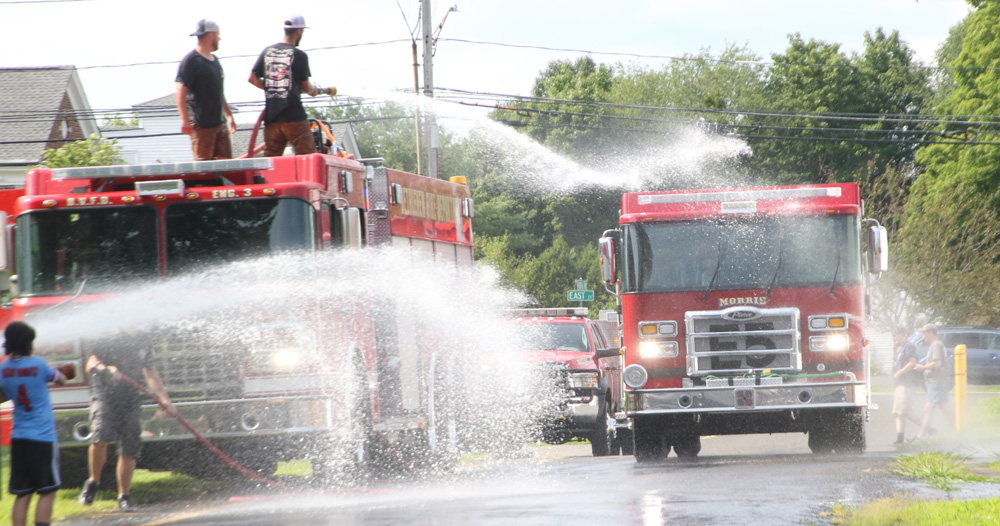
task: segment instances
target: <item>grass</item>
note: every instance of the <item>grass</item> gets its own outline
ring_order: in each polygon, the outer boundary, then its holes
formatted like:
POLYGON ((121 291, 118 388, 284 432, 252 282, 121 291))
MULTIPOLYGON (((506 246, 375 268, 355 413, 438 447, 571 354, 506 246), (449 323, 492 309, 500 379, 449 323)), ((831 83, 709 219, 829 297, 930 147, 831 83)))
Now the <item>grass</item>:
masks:
POLYGON ((965 525, 979 525, 1000 524, 1000 499, 981 499, 965 501, 932 502, 916 500, 904 497, 895 497, 871 502, 859 508, 852 508, 840 505, 834 507, 828 517, 833 524, 847 526, 937 526, 946 524, 965 525))
MULTIPOLYGON (((837 525, 850 526, 914 526, 950 524, 964 524, 977 525, 1000 524, 1000 499, 978 499, 963 501, 921 501, 906 497, 894 497, 870 502, 858 507, 836 505, 822 517, 837 525)), ((928 452, 896 458, 891 469, 897 474, 926 481, 930 486, 943 490, 954 490, 960 483, 985 482, 1000 482, 1000 478, 976 474, 967 457, 950 453, 928 452)), ((1000 458, 984 467, 994 472, 1000 472, 1000 458)))
MULTIPOLYGON (((198 498, 215 492, 226 486, 221 483, 200 480, 167 472, 152 472, 145 470, 135 470, 131 494, 135 502, 146 503, 198 498)), ((84 506, 78 502, 79 488, 64 488, 57 492, 53 512, 53 522, 87 514, 105 513, 117 510, 117 491, 112 488, 100 490, 92 506, 84 506)), ((9 465, 9 446, 1 449, 3 475, 0 479, 0 487, 4 493, 4 497, 0 504, 0 524, 9 524, 11 520, 11 507, 13 503, 13 497, 7 493, 10 470, 9 465)), ((37 501, 37 497, 33 499, 29 514, 29 524, 33 524, 34 505, 37 501)))
POLYGON ((893 472, 903 476, 923 480, 929 483, 932 487, 943 490, 953 490, 957 488, 957 484, 968 482, 998 482, 1000 479, 973 474, 968 465, 968 458, 952 453, 927 452, 919 454, 899 457, 894 460, 893 472))

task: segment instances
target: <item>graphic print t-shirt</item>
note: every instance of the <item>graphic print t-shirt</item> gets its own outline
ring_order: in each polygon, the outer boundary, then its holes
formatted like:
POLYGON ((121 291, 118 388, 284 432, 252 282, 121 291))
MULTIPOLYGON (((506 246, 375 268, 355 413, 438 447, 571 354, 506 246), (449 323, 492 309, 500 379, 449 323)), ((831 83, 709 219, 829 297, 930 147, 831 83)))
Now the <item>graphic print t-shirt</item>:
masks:
POLYGON ((35 356, 10 356, 0 364, 0 384, 6 396, 14 402, 14 426, 11 438, 47 442, 57 442, 54 414, 52 408, 47 384, 55 379, 56 373, 43 358, 35 356))
POLYGON ((254 66, 253 72, 256 77, 262 78, 265 86, 266 110, 264 123, 295 122, 306 120, 307 117, 301 102, 301 82, 308 80, 311 75, 309 68, 307 54, 294 46, 286 43, 279 43, 268 47, 262 52, 254 66))

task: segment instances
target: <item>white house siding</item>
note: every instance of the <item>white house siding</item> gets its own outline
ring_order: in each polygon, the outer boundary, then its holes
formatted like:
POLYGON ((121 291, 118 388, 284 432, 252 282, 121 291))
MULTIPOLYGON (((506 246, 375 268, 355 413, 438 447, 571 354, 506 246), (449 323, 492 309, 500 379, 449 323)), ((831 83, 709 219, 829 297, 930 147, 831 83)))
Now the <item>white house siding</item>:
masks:
POLYGON ((158 99, 134 106, 133 109, 139 122, 137 127, 121 128, 106 128, 102 130, 104 137, 117 139, 117 145, 121 148, 123 160, 130 164, 142 164, 193 161, 193 156, 189 136, 180 134, 180 119, 174 103, 173 94, 158 99))

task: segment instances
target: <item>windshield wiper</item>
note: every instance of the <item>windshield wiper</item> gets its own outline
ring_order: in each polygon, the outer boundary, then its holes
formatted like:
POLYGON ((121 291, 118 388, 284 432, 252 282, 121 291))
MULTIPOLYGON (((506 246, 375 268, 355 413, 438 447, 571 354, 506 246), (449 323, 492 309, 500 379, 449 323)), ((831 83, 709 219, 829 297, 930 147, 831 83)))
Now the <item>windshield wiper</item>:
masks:
POLYGON ((713 275, 707 288, 703 296, 703 300, 707 299, 708 295, 712 289, 721 268, 721 266, 725 258, 725 254, 722 237, 720 238, 717 250, 718 250, 719 255, 715 269, 713 275))
POLYGON ((836 235, 837 245, 835 248, 837 255, 836 265, 835 270, 831 284, 828 294, 833 295, 838 276, 841 263, 841 258, 842 252, 840 248, 841 244, 841 240, 840 229, 835 230, 836 235))
POLYGON ((782 235, 779 239, 779 252, 777 265, 771 280, 769 284, 766 292, 765 297, 769 297, 772 291, 779 273, 782 266, 783 260, 783 248, 784 236, 782 235))

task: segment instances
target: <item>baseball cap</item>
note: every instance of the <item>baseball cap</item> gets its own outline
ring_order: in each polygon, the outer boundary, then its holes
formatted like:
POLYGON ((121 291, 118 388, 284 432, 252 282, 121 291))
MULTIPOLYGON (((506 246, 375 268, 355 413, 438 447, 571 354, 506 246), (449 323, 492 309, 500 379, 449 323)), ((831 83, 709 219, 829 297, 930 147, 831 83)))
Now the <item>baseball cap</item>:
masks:
POLYGON ((219 28, 217 24, 213 21, 206 19, 198 20, 198 24, 195 32, 191 33, 190 36, 201 36, 208 33, 215 32, 219 32, 219 28))
POLYGON ((303 16, 299 15, 295 15, 290 17, 284 21, 284 28, 289 29, 302 29, 307 28, 305 21, 303 16))

